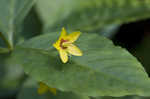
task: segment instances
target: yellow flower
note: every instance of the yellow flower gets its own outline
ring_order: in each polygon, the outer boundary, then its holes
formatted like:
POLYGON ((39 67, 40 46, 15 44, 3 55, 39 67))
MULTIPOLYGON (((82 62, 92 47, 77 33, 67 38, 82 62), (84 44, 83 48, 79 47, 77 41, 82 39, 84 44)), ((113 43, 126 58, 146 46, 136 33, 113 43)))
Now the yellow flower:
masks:
POLYGON ((38 94, 40 94, 41 95, 47 92, 48 91, 52 92, 55 96, 56 94, 56 88, 51 88, 42 82, 39 83, 38 94))
POLYGON ((73 44, 78 38, 79 37, 81 33, 79 32, 74 32, 70 34, 67 35, 67 33, 65 29, 66 28, 62 28, 62 30, 61 34, 59 38, 53 45, 59 52, 60 56, 61 59, 63 63, 66 63, 68 60, 68 54, 74 55, 77 56, 82 56, 82 52, 81 51, 78 47, 73 44))

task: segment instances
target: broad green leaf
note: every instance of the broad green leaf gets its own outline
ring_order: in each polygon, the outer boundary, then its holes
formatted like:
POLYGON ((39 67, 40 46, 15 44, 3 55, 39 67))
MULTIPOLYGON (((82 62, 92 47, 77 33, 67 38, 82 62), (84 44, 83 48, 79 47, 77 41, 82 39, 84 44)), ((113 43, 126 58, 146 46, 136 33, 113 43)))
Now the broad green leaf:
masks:
POLYGON ((99 29, 99 34, 108 38, 113 38, 113 37, 117 32, 120 27, 120 25, 115 24, 111 24, 107 26, 102 29, 99 29))
POLYGON ((137 96, 130 96, 118 97, 112 97, 107 96, 103 97, 98 97, 93 99, 149 99, 149 97, 145 97, 137 96))
POLYGON ((7 42, 9 48, 12 49, 13 45, 13 38, 15 31, 16 33, 17 26, 21 23, 25 16, 32 6, 35 1, 36 0, 0 0, 0 31, 4 36, 7 42))
POLYGON ((68 63, 64 64, 61 61, 57 51, 52 45, 58 38, 59 33, 49 33, 32 39, 28 41, 17 46, 13 54, 12 53, 12 58, 16 59, 15 63, 24 67, 24 71, 29 75, 38 81, 41 81, 52 87, 56 88, 62 91, 71 91, 79 94, 83 94, 89 96, 116 96, 133 95, 150 96, 150 80, 144 69, 134 56, 132 56, 129 52, 122 48, 114 46, 112 42, 104 37, 98 35, 94 33, 91 34, 83 33, 80 37, 76 44, 83 52, 83 56, 79 57, 71 56, 68 63))
POLYGON ((79 95, 69 92, 62 92, 57 90, 57 94, 55 95, 51 94, 53 93, 48 92, 43 95, 39 95, 37 92, 38 87, 39 87, 37 82, 34 80, 30 78, 31 79, 27 79, 24 84, 22 88, 17 97, 17 99, 90 99, 86 96, 83 96, 79 95))
POLYGON ((75 10, 76 9, 74 5, 72 5, 76 3, 80 0, 44 0, 40 1, 42 0, 37 0, 36 5, 37 12, 38 12, 44 24, 43 23, 44 27, 45 28, 52 27, 54 24, 55 23, 59 21, 60 21, 65 18, 69 15, 71 14, 72 10, 75 10))
POLYGON ((120 24, 137 20, 144 19, 150 17, 150 0, 86 0, 86 3, 85 0, 38 0, 36 8, 40 15, 42 20, 43 20, 44 26, 45 28, 51 30, 51 27, 53 27, 55 31, 56 29, 64 26, 69 28, 70 29, 78 29, 86 31, 90 31, 94 29, 103 28, 105 25, 110 24, 120 24))
POLYGON ((0 53, 8 53, 10 51, 6 48, 1 48, 0 46, 0 53))
POLYGON ((9 97, 15 95, 17 90, 20 86, 20 84, 22 81, 24 74, 22 67, 18 65, 11 64, 11 60, 9 60, 10 56, 10 54, 0 54, 0 80, 1 78, 0 85, 0 98, 3 99, 7 97, 9 97))
POLYGON ((0 57, 0 64, 1 62, 0 67, 0 76, 1 80, 0 84, 1 88, 5 88, 10 89, 16 88, 16 87, 19 82, 19 81, 21 78, 23 74, 23 70, 21 66, 20 68, 20 66, 15 64, 10 64, 12 63, 10 59, 10 54, 1 54, 0 57))

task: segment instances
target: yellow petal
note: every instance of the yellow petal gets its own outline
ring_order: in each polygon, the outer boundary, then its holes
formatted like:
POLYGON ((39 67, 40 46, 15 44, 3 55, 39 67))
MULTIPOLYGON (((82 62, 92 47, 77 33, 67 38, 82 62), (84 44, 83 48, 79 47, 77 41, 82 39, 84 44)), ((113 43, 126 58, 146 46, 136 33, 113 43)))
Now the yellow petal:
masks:
POLYGON ((66 36, 67 34, 66 29, 63 27, 62 29, 60 38, 62 38, 66 36))
POLYGON ((52 45, 58 50, 60 49, 60 41, 58 40, 59 41, 55 41, 57 42, 52 45))
POLYGON ((61 39, 66 37, 67 33, 64 27, 63 26, 60 37, 59 38, 53 45, 58 51, 60 49, 60 45, 61 39))
POLYGON ((56 94, 56 88, 49 88, 49 91, 53 93, 55 96, 56 94))
POLYGON ((45 84, 41 82, 39 84, 40 87, 38 89, 38 94, 42 94, 46 93, 49 89, 49 87, 45 84))
POLYGON ((71 54, 77 56, 82 56, 82 53, 80 49, 76 46, 72 44, 71 44, 67 47, 67 51, 71 54))
POLYGON ((59 50, 60 57, 63 63, 66 63, 68 60, 68 55, 66 51, 62 49, 59 50))
POLYGON ((74 32, 68 35, 67 38, 68 40, 69 38, 69 41, 73 43, 73 42, 77 40, 81 33, 82 32, 77 31, 79 32, 74 32))
POLYGON ((65 42, 61 45, 65 47, 66 47, 70 45, 71 44, 73 43, 71 42, 65 42))

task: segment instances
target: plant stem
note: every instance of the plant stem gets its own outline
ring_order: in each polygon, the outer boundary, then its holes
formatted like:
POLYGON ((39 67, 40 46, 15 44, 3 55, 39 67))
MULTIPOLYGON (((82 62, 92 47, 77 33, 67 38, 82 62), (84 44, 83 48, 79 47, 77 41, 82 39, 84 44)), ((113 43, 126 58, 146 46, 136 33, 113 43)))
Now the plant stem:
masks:
POLYGON ((13 49, 13 47, 9 42, 0 31, 0 37, 3 39, 9 50, 10 51, 14 50, 13 49))

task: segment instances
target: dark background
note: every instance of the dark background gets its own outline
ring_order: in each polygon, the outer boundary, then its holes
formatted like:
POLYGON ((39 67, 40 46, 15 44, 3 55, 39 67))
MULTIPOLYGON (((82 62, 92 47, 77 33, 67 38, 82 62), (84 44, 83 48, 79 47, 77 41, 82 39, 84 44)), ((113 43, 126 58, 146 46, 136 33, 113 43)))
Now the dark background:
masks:
POLYGON ((127 49, 132 54, 141 62, 148 73, 150 77, 150 19, 146 19, 148 20, 145 20, 134 22, 127 24, 125 24, 121 25, 121 26, 117 32, 112 39, 114 41, 115 45, 117 45, 122 46, 122 47, 127 49))

